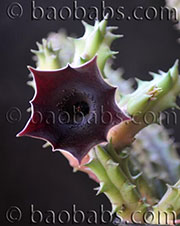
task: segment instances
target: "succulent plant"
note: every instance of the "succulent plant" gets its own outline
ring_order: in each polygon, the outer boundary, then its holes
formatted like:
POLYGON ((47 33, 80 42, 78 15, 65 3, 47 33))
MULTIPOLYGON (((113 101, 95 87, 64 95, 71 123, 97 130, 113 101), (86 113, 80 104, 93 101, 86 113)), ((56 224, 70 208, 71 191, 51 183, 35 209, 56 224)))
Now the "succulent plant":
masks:
POLYGON ((133 92, 123 97, 118 104, 121 109, 127 114, 131 116, 132 120, 127 123, 126 122, 122 123, 116 127, 110 132, 109 137, 113 137, 112 142, 114 146, 121 149, 131 144, 134 140, 135 135, 141 130, 147 126, 153 123, 158 123, 159 118, 162 111, 170 108, 178 108, 176 103, 176 99, 179 94, 180 90, 180 81, 178 67, 178 60, 170 70, 166 73, 161 71, 161 74, 157 74, 153 73, 153 80, 149 81, 144 81, 138 80, 138 88, 133 92))
POLYGON ((112 59, 117 52, 110 50, 112 41, 122 36, 112 33, 115 27, 108 27, 106 18, 93 26, 83 22, 85 33, 82 37, 78 39, 67 37, 65 32, 51 33, 43 43, 38 45, 39 51, 34 51, 37 69, 30 68, 32 79, 29 84, 35 88, 35 95, 31 103, 31 116, 25 128, 19 135, 25 135, 47 140, 46 146, 50 144, 56 149, 61 151, 75 171, 80 170, 86 173, 100 185, 96 194, 104 193, 109 199, 112 205, 112 212, 124 220, 133 223, 132 213, 136 213, 136 223, 144 223, 144 214, 152 210, 154 214, 153 220, 147 215, 147 221, 156 224, 170 224, 173 220, 177 220, 180 213, 180 186, 178 181, 180 177, 180 161, 178 157, 176 148, 166 129, 158 124, 161 117, 161 112, 169 108, 179 108, 175 102, 180 92, 180 80, 178 68, 178 61, 166 72, 152 73, 153 78, 150 82, 137 80, 138 88, 133 92, 132 82, 123 79, 121 69, 112 70, 112 59), (176 215, 174 219, 172 214, 166 222, 165 216, 160 223, 158 219, 159 211, 165 211, 171 215, 173 210, 176 215), (62 115, 61 124, 57 119, 58 114, 62 115), (104 115, 103 122, 100 112, 102 106, 104 115), (166 192, 165 183, 175 184, 168 187, 166 192), (99 121, 94 123, 95 115, 99 121), (78 117, 74 123, 74 116, 78 117))

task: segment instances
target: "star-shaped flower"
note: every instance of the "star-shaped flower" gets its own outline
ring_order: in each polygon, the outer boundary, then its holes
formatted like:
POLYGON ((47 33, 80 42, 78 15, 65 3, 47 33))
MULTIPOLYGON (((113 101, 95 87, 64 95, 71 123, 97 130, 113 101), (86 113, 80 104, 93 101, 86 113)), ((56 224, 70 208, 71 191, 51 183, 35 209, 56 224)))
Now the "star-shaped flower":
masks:
POLYGON ((91 148, 100 143, 107 141, 106 137, 110 128, 124 120, 128 119, 118 107, 115 102, 115 94, 116 88, 110 86, 104 81, 97 66, 96 59, 98 57, 94 57, 91 61, 79 67, 73 68, 69 65, 65 68, 51 71, 42 71, 29 67, 36 84, 36 90, 34 98, 31 102, 32 114, 26 126, 17 136, 28 136, 45 140, 51 144, 54 150, 62 149, 69 152, 81 162, 84 156, 88 153, 91 148))

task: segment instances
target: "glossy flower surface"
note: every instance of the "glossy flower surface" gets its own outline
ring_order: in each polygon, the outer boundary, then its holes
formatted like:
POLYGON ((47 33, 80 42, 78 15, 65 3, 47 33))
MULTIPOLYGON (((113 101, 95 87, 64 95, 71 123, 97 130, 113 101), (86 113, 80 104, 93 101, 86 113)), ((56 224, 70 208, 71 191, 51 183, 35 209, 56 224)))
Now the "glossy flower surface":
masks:
POLYGON ((41 71, 33 68, 29 68, 33 75, 36 86, 35 96, 31 102, 32 110, 32 114, 28 122, 23 131, 18 134, 18 136, 28 136, 42 139, 48 141, 52 146, 54 150, 64 150, 71 153, 80 162, 90 149, 99 143, 106 142, 106 137, 109 129, 123 120, 127 120, 127 118, 117 106, 114 99, 116 88, 109 86, 103 79, 98 69, 95 57, 87 63, 79 67, 73 68, 69 65, 65 68, 51 71, 41 71))

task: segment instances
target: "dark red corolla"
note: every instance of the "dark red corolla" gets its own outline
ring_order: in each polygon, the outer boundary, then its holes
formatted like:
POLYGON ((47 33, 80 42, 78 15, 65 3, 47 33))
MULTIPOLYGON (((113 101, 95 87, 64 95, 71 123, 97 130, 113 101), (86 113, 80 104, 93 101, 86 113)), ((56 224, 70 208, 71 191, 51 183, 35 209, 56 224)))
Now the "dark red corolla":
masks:
POLYGON ((127 120, 127 118, 115 103, 115 94, 116 88, 110 86, 104 81, 98 69, 95 57, 87 63, 79 67, 73 68, 69 65, 65 68, 51 71, 41 71, 33 68, 29 68, 33 75, 36 85, 36 94, 31 102, 32 110, 32 114, 30 119, 25 127, 17 136, 28 136, 42 139, 47 141, 52 145, 53 150, 62 149, 69 152, 81 162, 84 156, 88 153, 91 148, 100 143, 107 141, 106 137, 109 129, 123 120, 127 120))

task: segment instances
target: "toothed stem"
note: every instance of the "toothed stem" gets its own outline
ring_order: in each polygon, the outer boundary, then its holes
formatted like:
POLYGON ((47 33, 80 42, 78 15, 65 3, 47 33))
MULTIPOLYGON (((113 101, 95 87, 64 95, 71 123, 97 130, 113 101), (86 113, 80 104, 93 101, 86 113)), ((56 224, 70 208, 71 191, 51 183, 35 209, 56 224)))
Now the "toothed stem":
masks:
POLYGON ((167 185, 168 188, 167 191, 158 204, 153 207, 154 218, 153 223, 156 224, 175 224, 175 222, 177 219, 178 214, 180 214, 180 180, 173 186, 167 185))
POLYGON ((152 187, 152 184, 147 182, 148 180, 145 176, 145 174, 143 173, 136 173, 136 175, 132 175, 130 168, 130 166, 134 168, 135 168, 134 162, 131 160, 130 156, 130 152, 127 150, 123 150, 118 156, 117 152, 118 151, 114 149, 112 145, 112 142, 110 142, 105 148, 106 150, 113 160, 114 161, 119 164, 123 172, 131 183, 136 186, 136 187, 142 198, 146 199, 149 204, 153 204, 156 203, 157 199, 156 200, 155 194, 152 187))
MULTIPOLYGON (((136 211, 141 211, 142 213, 146 211, 148 206, 142 199, 136 188, 135 184, 132 184, 121 168, 120 164, 114 161, 105 148, 98 146, 95 151, 90 162, 86 166, 90 168, 97 176, 100 181, 101 185, 98 194, 104 192, 110 200, 112 204, 112 208, 118 215, 127 220, 131 221, 132 213, 136 211), (116 199, 114 195, 118 195, 116 199)), ((138 220, 142 220, 142 215, 140 214, 138 220)))
POLYGON ((128 114, 132 116, 132 120, 123 122, 112 129, 110 131, 108 135, 108 140, 112 139, 113 146, 118 149, 122 149, 131 144, 135 139, 135 135, 141 130, 149 125, 153 123, 158 123, 160 113, 164 110, 177 107, 176 99, 180 92, 180 78, 178 68, 178 62, 177 60, 173 67, 166 73, 162 73, 161 75, 153 74, 154 78, 152 81, 147 82, 139 81, 137 90, 130 94, 126 96, 120 101, 119 106, 128 114), (154 117, 152 121, 152 116, 154 117))
POLYGON ((112 33, 112 31, 116 28, 108 27, 107 26, 107 20, 105 19, 100 22, 96 21, 96 22, 94 26, 92 26, 84 22, 83 23, 83 24, 85 28, 85 32, 84 36, 78 39, 72 39, 74 43, 75 49, 74 53, 74 57, 72 61, 72 65, 77 66, 78 66, 85 63, 91 59, 96 55, 98 56, 97 61, 98 66, 103 76, 105 77, 104 69, 107 59, 114 57, 114 55, 118 53, 119 52, 111 51, 110 47, 113 41, 118 38, 122 37, 121 35, 117 35, 112 33))
MULTIPOLYGON (((78 169, 87 172, 87 168, 92 170, 98 178, 100 182, 100 187, 97 194, 104 192, 111 201, 113 212, 127 220, 132 221, 131 216, 134 211, 140 211, 137 221, 143 221, 143 213, 148 210, 148 206, 145 200, 152 205, 155 203, 155 199, 148 184, 144 173, 133 177, 128 166, 132 163, 128 157, 120 158, 117 152, 109 146, 103 148, 99 146, 95 151, 91 151, 92 159, 87 165, 82 167, 78 165, 78 169)), ((148 125, 144 120, 144 114, 148 122, 151 118, 151 115, 147 116, 147 112, 153 112, 157 118, 156 122, 158 122, 159 112, 171 107, 177 107, 175 100, 180 91, 180 79, 178 75, 178 63, 176 63, 173 68, 168 71, 168 73, 160 72, 160 75, 153 73, 154 79, 149 82, 145 82, 138 80, 138 89, 125 97, 119 102, 119 106, 128 114, 132 117, 132 120, 122 123, 111 130, 108 136, 112 141, 113 146, 123 154, 122 150, 133 142, 137 133, 148 125)), ((98 56, 97 61, 100 70, 104 78, 111 78, 111 72, 106 73, 106 66, 107 59, 112 58, 117 52, 111 51, 110 46, 113 40, 121 36, 112 34, 114 27, 107 27, 107 21, 103 20, 102 22, 98 22, 93 26, 83 23, 85 27, 85 33, 82 38, 74 40, 74 56, 68 61, 63 59, 60 53, 53 48, 50 43, 44 40, 42 45, 37 43, 39 50, 34 52, 37 57, 37 68, 43 70, 51 70, 58 69, 70 63, 76 67, 87 62, 96 55, 98 56)), ((168 211, 168 213, 172 210, 178 214, 180 211, 180 199, 179 197, 180 181, 176 185, 169 187, 167 192, 162 199, 153 209, 155 214, 154 223, 158 223, 158 211, 168 211)), ((123 85, 119 81, 119 87, 123 85)), ((173 219, 171 218, 168 223, 173 219)), ((164 223, 164 217, 162 223, 164 223)))
POLYGON ((48 41, 44 39, 43 38, 42 45, 38 43, 37 44, 39 49, 38 51, 34 50, 31 50, 31 52, 35 54, 37 57, 37 68, 43 70, 52 70, 61 68, 61 64, 59 60, 59 51, 61 50, 53 50, 52 47, 51 42, 48 41))

